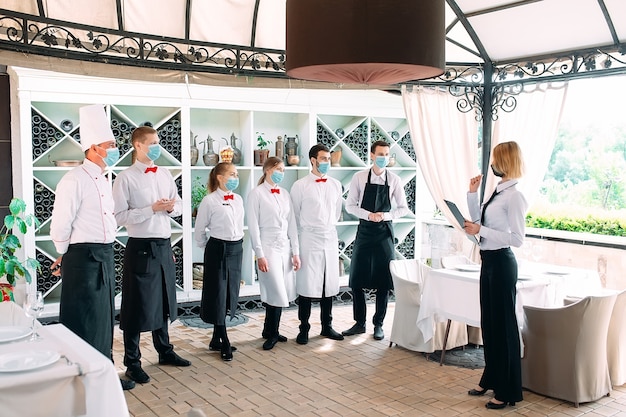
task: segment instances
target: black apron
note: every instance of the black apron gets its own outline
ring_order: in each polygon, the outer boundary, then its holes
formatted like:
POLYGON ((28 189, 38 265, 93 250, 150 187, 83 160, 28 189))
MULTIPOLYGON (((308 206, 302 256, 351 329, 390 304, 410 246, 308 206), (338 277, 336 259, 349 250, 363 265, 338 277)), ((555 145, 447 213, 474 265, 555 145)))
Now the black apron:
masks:
MULTIPOLYGON (((395 258, 393 225, 391 221, 376 222, 360 219, 351 259, 349 284, 352 289, 369 289, 388 290, 394 288, 389 268, 389 262, 395 258)), ((387 212, 391 211, 390 191, 386 172, 385 185, 371 184, 371 171, 370 169, 363 194, 361 208, 371 212, 387 212)))
POLYGON ((177 318, 176 285, 176 274, 170 238, 129 238, 124 255, 124 262, 122 286, 122 297, 120 315, 120 329, 135 332, 152 331, 162 328, 164 322, 168 316, 172 322, 177 318))
POLYGON ((236 314, 240 287, 243 256, 243 240, 235 241, 226 241, 211 237, 206 245, 204 253, 204 265, 203 284, 200 311, 200 316, 203 321, 215 325, 225 325, 226 310, 230 310, 231 320, 236 314))
POLYGON ((59 318, 60 322, 108 358, 112 357, 113 332, 114 320, 114 297, 115 275, 114 253, 112 244, 82 243, 78 244, 70 244, 61 264, 62 283, 59 318))

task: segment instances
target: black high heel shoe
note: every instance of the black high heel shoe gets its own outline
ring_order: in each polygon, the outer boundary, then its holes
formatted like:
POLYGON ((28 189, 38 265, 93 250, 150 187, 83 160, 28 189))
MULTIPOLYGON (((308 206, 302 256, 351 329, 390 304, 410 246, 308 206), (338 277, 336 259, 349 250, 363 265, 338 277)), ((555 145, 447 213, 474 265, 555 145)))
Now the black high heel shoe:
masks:
POLYGON ((491 401, 490 401, 486 403, 485 406, 488 409, 495 409, 493 410, 504 409, 507 405, 514 406, 515 406, 515 402, 503 402, 499 404, 491 401))
POLYGON ((222 344, 221 353, 221 359, 224 361, 232 361, 233 359, 232 349, 230 345, 228 345, 222 344))
POLYGON ((484 395, 487 391, 488 389, 485 388, 485 389, 480 390, 472 389, 468 391, 468 395, 473 396, 480 396, 484 395))

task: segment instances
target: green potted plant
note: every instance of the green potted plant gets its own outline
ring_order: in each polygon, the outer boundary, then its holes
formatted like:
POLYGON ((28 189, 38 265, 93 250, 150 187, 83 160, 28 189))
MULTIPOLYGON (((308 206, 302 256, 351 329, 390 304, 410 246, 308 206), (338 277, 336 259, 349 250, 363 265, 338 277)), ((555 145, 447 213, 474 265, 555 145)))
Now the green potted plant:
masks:
POLYGON ((22 247, 19 236, 13 232, 23 235, 27 232, 29 227, 38 227, 39 222, 33 214, 26 214, 26 205, 24 201, 18 198, 13 198, 9 205, 9 214, 5 216, 3 225, 0 229, 0 277, 5 278, 7 282, 2 284, 2 301, 8 300, 13 300, 13 289, 19 276, 25 279, 28 284, 32 282, 30 270, 40 270, 40 264, 36 259, 28 258, 22 261, 15 255, 16 250, 22 247))
POLYGON ((196 176, 192 183, 191 193, 192 207, 192 217, 196 218, 198 208, 202 200, 207 194, 207 185, 200 176, 196 176))
POLYGON ((257 149, 254 150, 254 162, 255 166, 263 166, 264 162, 269 156, 269 151, 268 146, 273 142, 267 140, 263 137, 264 133, 256 132, 257 138, 257 149))

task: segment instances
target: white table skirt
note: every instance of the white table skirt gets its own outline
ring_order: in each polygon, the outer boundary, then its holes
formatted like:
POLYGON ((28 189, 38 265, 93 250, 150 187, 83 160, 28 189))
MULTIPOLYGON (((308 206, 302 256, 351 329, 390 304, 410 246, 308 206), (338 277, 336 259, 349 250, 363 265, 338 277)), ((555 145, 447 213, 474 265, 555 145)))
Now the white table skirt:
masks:
POLYGON ((22 340, 14 342, 0 343, 0 355, 29 350, 47 350, 57 352, 63 356, 55 363, 46 367, 30 371, 20 372, 0 373, 0 415, 4 417, 63 417, 78 416, 101 417, 129 417, 128 409, 117 373, 111 361, 61 324, 42 326, 38 331, 43 339, 33 342, 22 340))
MULTIPOLYGON (((417 320, 417 326, 422 332, 426 341, 433 337, 433 323, 442 322, 449 319, 462 322, 480 328, 479 272, 465 272, 454 269, 433 269, 426 275, 420 309, 417 320)), ((565 295, 585 293, 601 287, 597 272, 571 268, 567 268, 544 264, 525 263, 520 268, 519 276, 528 279, 518 279, 517 286, 516 313, 519 325, 523 327, 523 305, 528 305, 540 307, 553 307, 561 305, 565 295)))

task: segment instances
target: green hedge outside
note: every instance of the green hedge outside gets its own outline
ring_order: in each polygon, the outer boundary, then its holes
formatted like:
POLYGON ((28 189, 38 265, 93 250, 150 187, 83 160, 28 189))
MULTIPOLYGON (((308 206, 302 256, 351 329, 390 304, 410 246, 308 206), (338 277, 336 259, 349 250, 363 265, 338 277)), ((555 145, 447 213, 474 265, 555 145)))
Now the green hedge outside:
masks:
POLYGON ((589 214, 585 216, 559 213, 541 213, 529 212, 526 217, 526 225, 527 227, 578 232, 584 232, 602 235, 617 236, 626 236, 626 216, 620 211, 619 213, 589 214))

